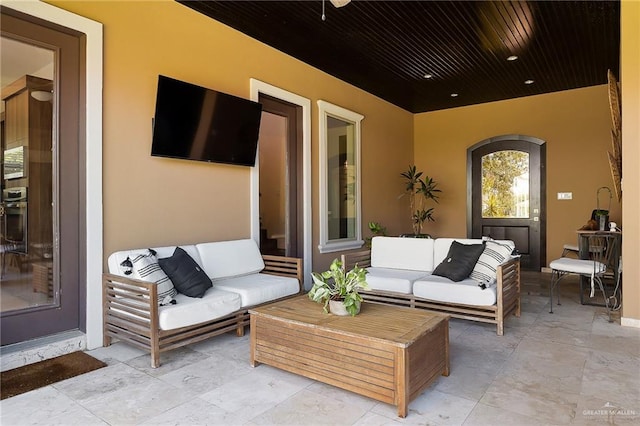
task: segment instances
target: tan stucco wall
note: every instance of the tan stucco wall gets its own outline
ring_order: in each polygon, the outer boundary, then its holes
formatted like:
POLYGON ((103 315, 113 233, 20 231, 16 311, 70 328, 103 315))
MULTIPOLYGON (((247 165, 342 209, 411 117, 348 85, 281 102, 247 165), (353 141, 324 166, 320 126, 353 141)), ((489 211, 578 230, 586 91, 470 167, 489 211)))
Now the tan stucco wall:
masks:
MULTIPOLYGON (((592 87, 421 114, 415 115, 415 160, 418 166, 441 183, 442 195, 440 203, 436 208, 437 223, 430 225, 435 235, 466 236, 467 174, 467 149, 477 143, 495 136, 518 134, 536 137, 546 142, 547 171, 547 262, 560 256, 563 244, 578 242, 575 230, 586 223, 596 205, 597 188, 604 186, 613 188, 606 151, 610 148, 610 132, 611 124, 606 85, 592 87), (573 192, 573 200, 557 201, 557 192, 573 192)), ((621 207, 614 195, 611 205, 610 219, 621 224, 621 207)), ((601 203, 608 205, 608 193, 601 193, 601 203)))
MULTIPOLYGON (((588 88, 423 114, 412 115, 172 1, 136 2, 73 2, 53 0, 49 3, 104 24, 104 254, 125 248, 249 237, 249 169, 238 167, 153 158, 149 156, 157 74, 163 74, 239 96, 249 98, 249 78, 256 78, 312 100, 314 270, 325 267, 333 256, 317 254, 318 147, 317 100, 322 99, 364 115, 362 144, 363 236, 368 236, 367 221, 380 221, 391 235, 410 231, 404 200, 396 199, 403 188, 398 174, 413 162, 438 181, 443 192, 440 204, 436 205, 436 221, 425 230, 437 235, 466 236, 466 148, 491 136, 520 133, 547 141, 548 260, 559 254, 562 244, 574 240, 574 230, 586 220, 595 202, 595 190, 600 186, 612 186, 606 159, 610 123, 605 86, 588 88), (572 202, 557 202, 555 193, 573 191, 572 202)), ((640 321, 640 266, 636 260, 640 231, 639 127, 640 103, 640 34, 636 23, 640 21, 640 2, 622 0, 622 62, 624 182, 624 209, 613 199, 612 218, 624 226, 625 301, 623 315, 640 321)))
POLYGON ((624 226, 623 235, 623 305, 622 320, 623 324, 634 325, 640 328, 640 264, 639 260, 640 228, 640 24, 640 2, 635 1, 623 0, 621 4, 621 76, 622 98, 622 121, 623 131, 622 135, 623 155, 623 213, 624 226))
POLYGON ((254 78, 310 99, 312 108, 313 220, 314 269, 326 267, 335 255, 319 255, 316 248, 318 244, 318 155, 317 100, 322 99, 364 115, 362 138, 363 222, 377 220, 387 224, 392 232, 399 232, 392 223, 403 206, 397 199, 400 187, 396 174, 412 161, 413 151, 412 114, 288 56, 173 1, 135 2, 78 2, 50 1, 54 5, 104 24, 104 198, 104 256, 114 251, 127 248, 190 243, 250 237, 250 168, 157 158, 150 156, 151 121, 154 111, 157 77, 161 74, 249 99, 249 79, 254 78))

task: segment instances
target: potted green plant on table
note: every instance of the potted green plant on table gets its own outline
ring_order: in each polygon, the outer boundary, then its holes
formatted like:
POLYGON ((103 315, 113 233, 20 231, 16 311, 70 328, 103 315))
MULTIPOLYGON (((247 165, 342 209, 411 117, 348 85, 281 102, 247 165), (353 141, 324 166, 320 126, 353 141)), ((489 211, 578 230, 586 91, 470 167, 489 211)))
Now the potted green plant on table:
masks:
POLYGON ((597 223, 599 230, 605 230, 608 228, 609 216, 609 212, 611 207, 612 193, 611 189, 607 187, 600 187, 597 191, 597 208, 593 211, 592 217, 597 223), (600 192, 604 190, 607 191, 609 195, 609 205, 608 209, 600 209, 600 192))
POLYGON ((596 223, 596 230, 606 230, 608 225, 609 214, 609 210, 596 209, 593 213, 594 219, 596 223))
POLYGON ((350 270, 345 272, 341 261, 334 259, 330 266, 329 270, 321 273, 312 272, 312 276, 314 284, 308 294, 309 298, 318 303, 323 303, 325 313, 330 312, 337 315, 348 315, 355 316, 360 310, 362 298, 358 291, 361 289, 369 289, 365 276, 367 272, 366 270, 357 266, 350 270))
POLYGON ((437 203, 440 191, 437 187, 437 183, 430 177, 426 175, 422 178, 423 172, 418 172, 414 164, 406 171, 401 174, 405 182, 405 192, 400 196, 408 195, 410 200, 410 210, 414 236, 418 237, 422 236, 431 237, 427 234, 423 234, 422 229, 426 221, 436 221, 433 217, 434 207, 426 208, 428 200, 432 200, 437 203))

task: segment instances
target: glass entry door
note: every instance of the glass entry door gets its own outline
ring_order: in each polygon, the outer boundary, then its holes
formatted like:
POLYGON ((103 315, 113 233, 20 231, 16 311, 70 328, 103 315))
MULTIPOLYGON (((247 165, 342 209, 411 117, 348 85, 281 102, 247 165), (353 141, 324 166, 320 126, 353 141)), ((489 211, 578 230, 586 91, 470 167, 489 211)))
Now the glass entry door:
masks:
POLYGON ((0 137, 0 289, 1 342, 3 346, 63 331, 80 328, 79 285, 79 167, 78 154, 80 42, 78 36, 50 28, 9 9, 3 9, 0 43, 1 132, 0 137))

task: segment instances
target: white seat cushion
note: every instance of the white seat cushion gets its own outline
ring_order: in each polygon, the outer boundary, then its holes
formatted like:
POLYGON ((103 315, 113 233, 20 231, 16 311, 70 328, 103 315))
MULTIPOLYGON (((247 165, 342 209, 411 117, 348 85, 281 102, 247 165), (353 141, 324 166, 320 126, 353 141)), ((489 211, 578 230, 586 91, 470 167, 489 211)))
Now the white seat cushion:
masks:
POLYGON ((175 298, 178 304, 165 306, 159 308, 159 325, 161 330, 170 330, 209 321, 233 313, 241 308, 241 298, 238 294, 218 289, 214 287, 207 290, 203 298, 192 298, 179 293, 175 298))
POLYGON ((424 271, 408 270, 374 267, 367 268, 368 273, 365 278, 371 290, 391 291, 406 294, 411 294, 413 289, 413 283, 417 280, 429 274, 424 271))
POLYGON ((593 273, 600 274, 606 272, 606 266, 602 263, 589 260, 576 259, 563 257, 552 261, 549 266, 553 270, 557 270, 577 274, 590 275, 593 273), (594 263, 596 264, 595 269, 594 268, 594 263))
POLYGON ((430 275, 428 278, 416 281, 413 285, 413 292, 416 297, 437 301, 458 304, 485 306, 494 306, 497 300, 495 286, 484 289, 480 288, 475 280, 468 278, 459 282, 453 282, 447 278, 438 276, 430 275))
POLYGON ((279 276, 259 273, 231 278, 214 280, 214 287, 223 290, 236 293, 240 295, 242 301, 240 306, 245 307, 258 305, 266 302, 298 293, 300 289, 297 278, 279 276))

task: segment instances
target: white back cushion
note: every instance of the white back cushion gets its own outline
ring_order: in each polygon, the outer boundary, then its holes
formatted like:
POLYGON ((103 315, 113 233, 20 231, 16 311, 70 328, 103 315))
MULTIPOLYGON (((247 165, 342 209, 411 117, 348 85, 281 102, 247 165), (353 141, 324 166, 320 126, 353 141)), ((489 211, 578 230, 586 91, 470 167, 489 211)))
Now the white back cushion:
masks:
POLYGON ((414 238, 390 237, 377 236, 372 239, 371 262, 371 267, 383 268, 404 269, 422 271, 431 271, 434 269, 433 258, 433 249, 434 239, 414 238))
POLYGON ((211 279, 218 279, 246 275, 259 272, 263 270, 265 265, 258 247, 255 241, 251 239, 245 239, 241 240, 237 240, 196 244, 196 247, 202 260, 202 265, 204 270, 211 279))
MULTIPOLYGON (((133 258, 134 257, 141 254, 143 255, 148 253, 147 248, 137 249, 125 250, 112 253, 108 258, 108 265, 109 272, 116 275, 125 276, 120 265, 127 257, 133 258)), ((157 252, 157 258, 164 258, 172 256, 176 247, 177 246, 168 246, 164 247, 150 247, 157 252)), ((197 262, 199 266, 203 267, 203 265, 198 252, 194 245, 184 245, 180 246, 197 262)))
MULTIPOLYGON (((452 238, 437 238, 434 243, 433 260, 435 266, 439 265, 446 257, 448 253, 450 247, 453 241, 457 241, 462 244, 480 244, 483 242, 482 239, 474 239, 452 238)), ((494 240, 497 242, 503 244, 509 245, 513 248, 515 245, 513 241, 507 240, 494 240)))

